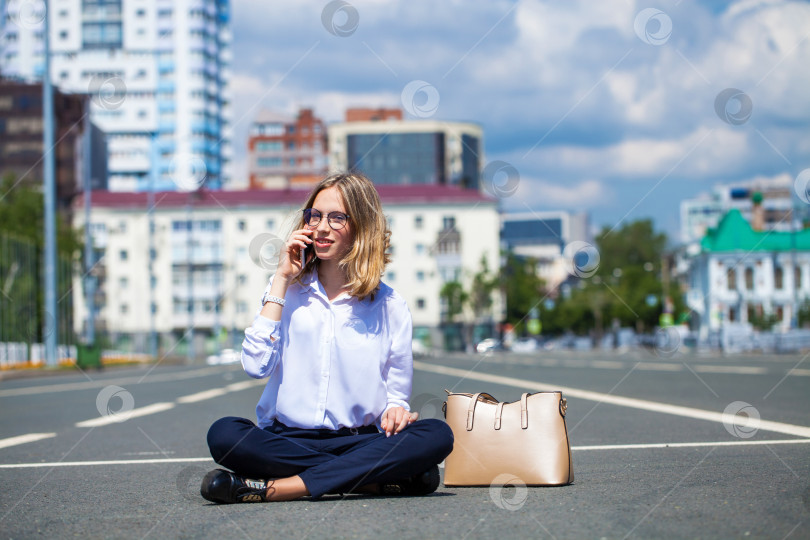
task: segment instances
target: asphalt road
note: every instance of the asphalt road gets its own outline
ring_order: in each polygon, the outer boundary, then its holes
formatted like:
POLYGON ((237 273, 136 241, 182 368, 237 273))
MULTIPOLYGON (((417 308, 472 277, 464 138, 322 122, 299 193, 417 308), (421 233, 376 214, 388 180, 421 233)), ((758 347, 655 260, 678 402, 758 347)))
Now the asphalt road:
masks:
POLYGON ((530 354, 455 355, 418 358, 412 406, 426 417, 440 417, 445 388, 464 392, 487 391, 503 401, 518 399, 522 391, 563 388, 569 403, 567 419, 577 481, 571 486, 551 488, 441 488, 434 495, 418 498, 346 496, 281 503, 216 506, 198 495, 200 478, 212 467, 204 439, 209 424, 223 415, 253 417, 262 382, 249 379, 238 366, 152 366, 0 381, 0 538, 54 537, 155 538, 227 537, 338 538, 810 538, 810 361, 800 356, 660 357, 643 351, 574 353, 561 351, 530 354), (727 409, 761 417, 759 423, 742 426, 722 422, 727 409), (130 415, 125 422, 114 422, 122 408, 130 415))

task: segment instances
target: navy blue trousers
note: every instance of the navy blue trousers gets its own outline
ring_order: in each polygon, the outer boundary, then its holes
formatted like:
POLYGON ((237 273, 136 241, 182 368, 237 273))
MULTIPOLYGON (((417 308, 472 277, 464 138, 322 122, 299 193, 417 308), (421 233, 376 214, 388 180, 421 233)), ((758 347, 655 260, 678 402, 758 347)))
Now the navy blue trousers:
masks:
POLYGON ((388 437, 373 426, 359 428, 357 435, 345 429, 337 431, 293 428, 277 422, 263 429, 258 427, 251 420, 235 417, 226 417, 216 421, 209 430, 207 440, 212 457, 219 464, 242 476, 261 479, 280 478, 299 475, 313 498, 329 493, 343 493, 366 484, 399 480, 424 472, 441 462, 451 452, 453 444, 452 431, 445 422, 435 419, 418 420, 397 434, 388 437))

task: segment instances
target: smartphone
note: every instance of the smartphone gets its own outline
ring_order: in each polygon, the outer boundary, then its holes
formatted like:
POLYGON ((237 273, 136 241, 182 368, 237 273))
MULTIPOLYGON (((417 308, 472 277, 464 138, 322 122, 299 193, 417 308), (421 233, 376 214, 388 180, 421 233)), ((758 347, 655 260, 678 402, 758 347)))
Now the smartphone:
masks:
POLYGON ((300 257, 302 269, 305 266, 311 250, 311 244, 306 247, 300 250, 300 257))

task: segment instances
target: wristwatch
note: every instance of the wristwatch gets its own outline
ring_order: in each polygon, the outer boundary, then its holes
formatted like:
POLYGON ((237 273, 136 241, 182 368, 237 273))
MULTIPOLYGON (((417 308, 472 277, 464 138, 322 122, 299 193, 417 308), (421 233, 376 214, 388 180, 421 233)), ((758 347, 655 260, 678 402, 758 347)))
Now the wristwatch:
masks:
POLYGON ((282 298, 268 294, 270 292, 266 292, 262 299, 262 306, 269 302, 275 303, 284 306, 286 301, 282 298))

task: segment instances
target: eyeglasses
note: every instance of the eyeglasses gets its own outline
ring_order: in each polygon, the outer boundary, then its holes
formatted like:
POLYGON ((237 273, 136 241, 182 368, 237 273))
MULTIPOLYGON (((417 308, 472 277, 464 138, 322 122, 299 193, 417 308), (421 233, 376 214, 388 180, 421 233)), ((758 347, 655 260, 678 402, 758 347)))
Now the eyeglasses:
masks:
MULTIPOLYGON (((330 227, 334 230, 339 230, 345 227, 349 217, 347 214, 338 211, 334 211, 327 214, 327 221, 330 227)), ((303 210, 303 215, 305 223, 309 226, 314 227, 319 224, 323 215, 320 211, 313 208, 308 208, 303 210)))

